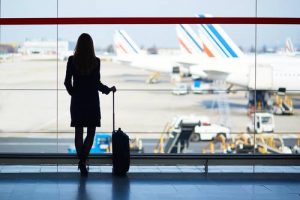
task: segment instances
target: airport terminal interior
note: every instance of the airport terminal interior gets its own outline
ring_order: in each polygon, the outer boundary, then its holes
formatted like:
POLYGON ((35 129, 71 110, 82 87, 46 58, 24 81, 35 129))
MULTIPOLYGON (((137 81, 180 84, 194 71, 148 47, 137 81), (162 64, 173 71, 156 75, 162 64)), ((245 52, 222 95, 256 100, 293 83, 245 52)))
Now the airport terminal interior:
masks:
POLYGON ((0 0, 0 200, 33 199, 87 199, 152 199, 263 199, 300 199, 300 15, 298 9, 300 5, 299 0, 186 0, 144 1, 132 0, 117 1, 77 0, 0 0), (78 37, 83 33, 88 33, 92 38, 95 55, 101 60, 99 81, 109 87, 115 86, 117 91, 106 94, 99 91, 101 114, 101 127, 97 127, 87 164, 88 177, 81 176, 74 140, 75 130, 71 125, 71 99, 75 98, 66 91, 66 78, 67 66, 78 45, 78 37), (118 176, 113 173, 115 149, 113 137, 119 127, 129 136, 130 168, 124 176, 118 176))

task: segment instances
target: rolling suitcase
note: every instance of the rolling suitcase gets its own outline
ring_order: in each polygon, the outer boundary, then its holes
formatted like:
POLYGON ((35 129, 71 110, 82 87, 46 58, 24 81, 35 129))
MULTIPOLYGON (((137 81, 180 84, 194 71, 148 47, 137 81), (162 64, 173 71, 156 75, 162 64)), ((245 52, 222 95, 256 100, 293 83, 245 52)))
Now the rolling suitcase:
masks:
POLYGON ((129 137, 119 128, 116 132, 115 129, 115 119, 114 92, 113 95, 113 123, 112 142, 112 156, 113 170, 113 174, 118 176, 122 176, 126 175, 127 171, 129 170, 130 162, 130 150, 129 137))

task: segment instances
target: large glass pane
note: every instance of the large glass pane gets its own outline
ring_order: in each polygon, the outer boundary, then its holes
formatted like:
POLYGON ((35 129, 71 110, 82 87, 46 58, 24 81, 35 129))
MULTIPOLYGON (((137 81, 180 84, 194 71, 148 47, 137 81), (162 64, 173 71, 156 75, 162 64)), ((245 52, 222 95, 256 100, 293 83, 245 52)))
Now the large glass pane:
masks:
MULTIPOLYGON (((252 132, 247 133, 247 126, 251 121, 251 103, 255 104, 250 99, 248 83, 243 83, 248 74, 250 65, 254 66, 255 61, 253 53, 255 49, 254 40, 254 25, 228 25, 224 26, 212 25, 120 25, 106 26, 100 25, 98 26, 59 26, 59 38, 67 38, 70 32, 70 43, 76 44, 77 37, 83 32, 88 32, 93 37, 97 56, 101 58, 101 81, 109 86, 116 85, 118 90, 116 96, 116 128, 121 127, 132 139, 137 138, 138 144, 142 144, 143 153, 222 153, 252 153, 254 146, 252 132), (243 140, 244 134, 248 134, 247 139, 248 149, 237 149, 237 145, 243 140), (189 128, 188 133, 171 135, 185 128, 189 128), (173 138, 181 135, 175 146, 173 138), (163 31, 163 39, 157 30, 163 31), (180 120, 185 125, 190 127, 181 127, 180 120), (242 33, 236 34, 241 29, 242 33), (190 120, 192 124, 188 124, 190 120)), ((59 137, 68 138, 71 146, 73 142, 74 128, 70 128, 70 97, 65 90, 63 85, 66 69, 66 61, 61 61, 59 65, 59 113, 59 137)), ((100 94, 102 118, 101 122, 102 127, 97 129, 97 133, 109 133, 109 138, 112 130, 112 96, 100 94)), ((96 142, 108 136, 99 134, 99 138, 94 141, 96 142)))
POLYGON ((1 17, 6 18, 37 18, 56 17, 57 15, 57 1, 55 0, 48 0, 44 1, 34 0, 23 1, 15 0, 2 0, 1 3, 1 17))
POLYGON ((295 0, 258 0, 257 3, 257 16, 260 17, 300 17, 300 15, 297 8, 300 6, 299 1, 295 0))
MULTIPOLYGON (((298 124, 299 118, 297 114, 298 110, 297 105, 297 87, 300 80, 299 71, 299 67, 300 61, 296 55, 299 41, 299 27, 292 25, 257 25, 257 61, 256 68, 252 72, 255 78, 255 82, 257 104, 255 120, 256 120, 256 138, 258 153, 268 154, 281 153, 287 154, 294 153, 299 153, 299 145, 298 124)), ((294 0, 285 1, 281 0, 273 1, 266 0, 257 2, 257 13, 258 17, 299 17, 299 13, 297 9, 299 2, 294 0)))
POLYGON ((243 0, 245 1, 233 0, 224 1, 216 0, 202 0, 204 1, 190 0, 184 1, 184 3, 180 0, 176 0, 154 1, 148 0, 140 1, 136 0, 116 1, 118 0, 110 1, 101 1, 89 0, 83 2, 79 0, 66 0, 64 1, 59 1, 59 16, 62 17, 116 17, 161 17, 168 16, 173 17, 194 16, 201 13, 209 13, 218 16, 254 16, 255 12, 255 2, 252 0, 243 0))
POLYGON ((299 40, 298 34, 300 30, 300 26, 282 25, 259 25, 257 33, 258 37, 258 48, 257 59, 256 78, 257 100, 257 111, 260 111, 259 115, 257 119, 260 126, 258 129, 258 137, 261 137, 261 143, 266 143, 263 150, 267 153, 285 153, 287 154, 299 152, 299 115, 298 95, 300 91, 299 85, 300 79, 300 60, 298 56, 297 57, 299 40))
MULTIPOLYGON (((58 33, 56 26, 37 25, 39 26, 1 26, 1 49, 0 78, 2 117, 6 123, 1 124, 0 129, 5 137, 15 134, 19 137, 25 134, 44 137, 55 138, 55 131, 59 132, 58 152, 66 152, 73 142, 74 130, 70 126, 70 115, 69 111, 70 97, 66 92, 63 84, 68 56, 72 55, 78 36, 83 32, 90 33, 93 38, 97 55, 102 59, 101 80, 108 85, 116 85, 118 89, 116 96, 116 127, 121 127, 133 138, 138 138, 142 141, 145 153, 152 153, 162 140, 167 148, 176 136, 176 119, 192 120, 194 116, 201 116, 203 127, 215 125, 228 128, 231 137, 226 139, 225 144, 218 141, 209 141, 191 142, 202 138, 195 135, 182 139, 183 143, 171 151, 156 149, 156 152, 171 153, 275 153, 259 147, 266 140, 277 140, 278 134, 287 148, 299 145, 297 133, 298 92, 298 55, 299 26, 288 26, 258 25, 255 44, 254 25, 179 25, 86 25, 58 26, 58 33), (122 51, 122 42, 130 37, 137 43, 132 46, 131 39, 127 41, 135 52, 138 48, 139 55, 134 55, 134 62, 128 61, 132 56, 121 57, 118 51, 122 51), (274 135, 263 135, 263 127, 270 124, 274 135), (283 107, 287 112, 289 107, 293 108, 290 116, 284 117, 283 107), (285 91, 284 95, 278 95, 278 89, 285 91), (115 34, 119 35, 117 40, 120 44, 114 42, 115 34), (18 126, 14 126, 15 121, 23 121, 18 126), (162 70, 167 64, 168 70, 162 70), (173 127, 166 126, 169 122, 173 127), (288 87, 289 81, 293 87, 288 87)), ((56 1, 39 2, 31 1, 26 3, 4 0, 1 5, 1 17, 57 17, 70 17, 169 16, 193 16, 207 13, 217 16, 251 17, 255 15, 255 1, 187 1, 183 7, 181 1, 168 1, 153 3, 153 1, 100 2, 96 1, 60 1, 57 9, 56 1), (223 9, 228 5, 234 6, 234 9, 223 9)), ((257 1, 257 15, 265 17, 297 17, 297 0, 283 1, 257 1)), ((112 130, 112 96, 101 95, 102 125, 96 132, 109 134, 112 130)), ((25 149, 29 152, 52 152, 54 146, 50 141, 52 147, 25 149)), ((193 132, 200 130, 195 123, 193 132)))
POLYGON ((57 50, 56 27, 51 25, 39 25, 37 26, 2 26, 1 29, 0 69, 1 67, 0 80, 0 89, 56 89, 57 71, 57 50))
POLYGON ((56 100, 56 91, 38 90, 0 90, 0 108, 1 106, 0 118, 1 145, 0 153, 22 153, 26 152, 35 153, 50 153, 57 152, 56 137, 57 137, 56 130, 57 119, 56 114, 56 109, 57 105, 56 100))
MULTIPOLYGON (((1 110, 0 115, 1 121, 0 125, 1 135, 1 153, 57 153, 57 93, 56 89, 57 85, 57 33, 55 25, 46 25, 28 26, 13 26, 1 26, 0 39, 0 104, 1 110)), ((57 17, 57 8, 56 1, 48 1, 42 2, 34 0, 24 1, 11 1, 1 0, 1 18, 8 18, 48 17, 57 17)))

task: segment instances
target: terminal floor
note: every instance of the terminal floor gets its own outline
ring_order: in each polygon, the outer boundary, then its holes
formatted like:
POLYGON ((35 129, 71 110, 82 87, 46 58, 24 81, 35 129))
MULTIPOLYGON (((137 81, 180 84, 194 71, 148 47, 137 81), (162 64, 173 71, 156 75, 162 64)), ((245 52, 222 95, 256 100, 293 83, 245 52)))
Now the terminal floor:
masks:
POLYGON ((35 173, 29 172, 18 173, 14 172, 6 173, 0 173, 0 200, 55 200, 77 200, 81 199, 88 200, 98 199, 107 200, 111 199, 120 200, 125 199, 142 200, 146 199, 149 200, 182 199, 186 200, 191 199, 203 200, 205 199, 212 200, 216 199, 225 200, 248 200, 259 199, 263 200, 274 199, 279 200, 300 199, 300 173, 207 173, 209 174, 190 172, 172 172, 148 172, 144 173, 138 172, 131 172, 125 177, 117 177, 113 176, 108 172, 91 172, 88 178, 81 178, 78 172, 61 172, 35 173))

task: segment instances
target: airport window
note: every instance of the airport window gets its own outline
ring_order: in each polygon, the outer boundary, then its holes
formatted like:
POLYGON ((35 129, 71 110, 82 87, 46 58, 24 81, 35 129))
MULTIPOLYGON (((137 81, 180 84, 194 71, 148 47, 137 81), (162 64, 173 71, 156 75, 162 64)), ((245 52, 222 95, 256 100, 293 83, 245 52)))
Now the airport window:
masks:
MULTIPOLYGON (((300 101, 296 94, 300 92, 299 81, 300 25, 268 24, 93 24, 71 24, 6 25, 0 24, 0 153, 75 153, 73 141, 74 129, 70 127, 70 97, 65 88, 64 81, 68 57, 73 54, 78 36, 84 32, 90 33, 94 41, 96 55, 101 58, 101 80, 108 85, 116 85, 116 127, 122 127, 131 138, 132 152, 144 154, 151 153, 172 154, 257 154, 270 153, 291 154, 299 151, 299 117, 300 101), (262 143, 271 149, 271 145, 266 142, 267 137, 273 137, 278 148, 261 152, 258 146, 262 143), (249 149, 241 149, 241 143, 251 145, 249 149)), ((193 17, 206 18, 215 16, 220 17, 286 17, 299 18, 298 1, 271 0, 221 1, 204 1, 188 0, 183 4, 183 0, 158 1, 154 4, 152 0, 104 1, 82 1, 66 0, 62 1, 50 0, 46 1, 32 0, 24 2, 15 0, 1 0, 0 18, 21 18, 130 17, 193 17), (222 9, 232 5, 235 9, 222 9), (222 4, 216 8, 215 4, 222 4)), ((95 153, 109 153, 112 127, 112 96, 101 95, 102 128, 98 128, 93 147, 95 153)))

